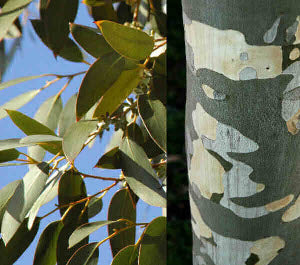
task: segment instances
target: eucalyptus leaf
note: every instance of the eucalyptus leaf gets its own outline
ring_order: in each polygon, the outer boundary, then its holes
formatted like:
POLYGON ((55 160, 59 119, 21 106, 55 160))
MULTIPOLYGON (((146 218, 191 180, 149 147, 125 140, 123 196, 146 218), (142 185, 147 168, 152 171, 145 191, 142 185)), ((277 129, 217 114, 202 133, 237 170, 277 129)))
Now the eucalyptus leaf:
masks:
POLYGON ((0 119, 1 119, 5 118, 8 114, 7 115, 6 109, 16 110, 20 108, 32 100, 35 96, 39 94, 40 90, 39 89, 37 90, 32 90, 19 95, 8 101, 1 106, 0 107, 0 119))
POLYGON ((39 144, 55 142, 61 142, 62 140, 62 138, 57 136, 50 135, 46 135, 40 134, 42 135, 30 135, 25 137, 20 140, 20 143, 27 144, 39 144))
POLYGON ((10 139, 0 140, 0 151, 8 150, 14 148, 26 147, 30 145, 33 145, 31 144, 26 144, 20 143, 21 138, 12 138, 10 139))
POLYGON ((68 265, 97 265, 98 263, 99 250, 98 246, 98 242, 94 242, 85 245, 78 249, 69 260, 67 264, 68 265))
POLYGON ((76 104, 77 94, 75 94, 71 96, 64 107, 59 117, 58 126, 58 132, 59 136, 63 137, 66 131, 72 124, 76 122, 76 104))
POLYGON ((102 198, 101 197, 97 198, 99 197, 92 197, 92 198, 89 203, 88 206, 88 217, 89 219, 94 217, 95 216, 102 210, 103 206, 102 198))
POLYGON ((116 23, 111 21, 104 20, 102 21, 97 21, 96 24, 100 29, 106 41, 110 44, 112 48, 120 54, 130 59, 137 60, 143 60, 147 58, 151 53, 153 49, 154 45, 154 41, 152 37, 151 37, 146 33, 140 30, 116 23))
POLYGON ((102 155, 101 158, 100 158, 95 166, 95 167, 109 169, 117 169, 121 168, 121 163, 120 158, 119 149, 120 148, 116 147, 102 155))
POLYGON ((6 150, 0 151, 0 163, 16 160, 19 156, 20 155, 19 151, 18 151, 15 149, 8 149, 6 150))
POLYGON ((112 262, 111 265, 137 265, 138 259, 139 246, 134 245, 130 245, 122 249, 117 253, 112 262))
POLYGON ((118 17, 113 5, 111 1, 109 0, 104 2, 104 4, 100 6, 91 6, 87 5, 88 10, 89 14, 93 17, 94 21, 105 20, 113 21, 118 22, 118 17))

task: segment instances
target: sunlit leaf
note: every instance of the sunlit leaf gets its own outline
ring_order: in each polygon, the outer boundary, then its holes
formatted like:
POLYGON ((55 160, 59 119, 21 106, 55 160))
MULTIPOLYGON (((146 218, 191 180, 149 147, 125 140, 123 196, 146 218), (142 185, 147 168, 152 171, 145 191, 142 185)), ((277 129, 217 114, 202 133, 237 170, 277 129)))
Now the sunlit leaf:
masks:
POLYGON ((139 264, 148 265, 164 265, 167 263, 166 248, 167 244, 166 239, 166 217, 157 217, 145 228, 146 230, 143 236, 141 243, 139 255, 139 264))
POLYGON ((142 200, 151 205, 161 207, 166 207, 166 194, 158 180, 158 178, 150 163, 146 154, 142 147, 138 144, 135 137, 133 137, 132 126, 127 128, 126 136, 123 140, 120 149, 122 169, 124 173, 126 180, 133 192, 139 196, 142 200))
POLYGON ((68 265, 97 265, 98 263, 99 250, 98 246, 98 242, 94 242, 85 245, 78 249, 69 260, 67 264, 68 265))
POLYGON ((117 253, 112 262, 111 265, 137 265, 138 257, 139 246, 134 245, 130 245, 122 249, 117 253))
POLYGON ((166 108, 160 100, 151 95, 140 95, 138 101, 138 108, 140 116, 149 134, 153 140, 155 142, 164 150, 166 150, 166 134, 167 130, 166 125, 166 108))
POLYGON ((124 101, 132 92, 134 88, 136 88, 140 81, 142 77, 143 69, 141 68, 136 68, 132 70, 123 71, 116 81, 113 84, 105 93, 99 103, 94 113, 94 117, 100 118, 101 117, 105 117, 107 113, 112 114, 124 101))
POLYGON ((98 222, 87 223, 82 225, 75 230, 72 234, 69 239, 69 247, 72 247, 82 240, 88 236, 92 233, 96 231, 100 228, 106 225, 117 222, 115 221, 96 221, 98 222))
POLYGON ((0 241, 0 249, 1 265, 10 265, 14 264, 29 246, 32 242, 37 234, 40 222, 38 218, 34 224, 33 228, 29 231, 27 227, 27 219, 25 219, 20 226, 16 232, 11 240, 5 246, 5 244, 2 238, 0 241))
POLYGON ((109 1, 105 1, 105 2, 103 5, 99 6, 91 6, 87 5, 88 10, 90 15, 92 16, 94 21, 101 20, 106 20, 118 22, 118 17, 116 12, 112 4, 113 3, 109 1))
MULTIPOLYGON (((110 220, 127 219, 135 223, 136 221, 136 208, 137 198, 127 189, 121 189, 115 193, 110 202, 108 213, 108 219, 110 220)), ((114 256, 122 249, 127 246, 135 243, 135 234, 136 230, 135 225, 131 228, 121 232, 117 235, 110 239, 110 243, 113 256, 114 256)), ((114 232, 114 229, 119 229, 128 226, 124 221, 119 223, 111 224, 108 227, 108 233, 111 234, 114 232)))
POLYGON ((97 21, 96 24, 100 29, 104 37, 114 50, 115 50, 120 54, 128 58, 135 60, 141 60, 145 59, 150 55, 152 51, 154 46, 154 42, 152 38, 146 33, 140 30, 109 21, 103 20, 105 21, 97 21))
POLYGON ((0 119, 2 119, 6 117, 8 115, 6 111, 5 110, 7 109, 16 110, 20 108, 29 102, 38 94, 39 94, 40 90, 39 89, 37 90, 32 90, 19 95, 8 101, 1 106, 0 107, 0 119))
POLYGON ((58 123, 58 132, 59 136, 63 137, 66 131, 72 124, 76 122, 76 104, 77 94, 75 94, 71 96, 64 107, 60 115, 58 123))
MULTIPOLYGON (((20 143, 27 144, 39 144, 48 143, 50 144, 51 142, 61 142, 62 140, 63 139, 57 136, 49 135, 44 135, 40 134, 42 135, 33 135, 27 136, 21 139, 20 142, 20 143)), ((56 143, 52 143, 54 144, 56 143)))
POLYGON ((0 151, 0 163, 11 161, 12 161, 18 158, 20 154, 16 149, 10 149, 6 150, 0 151))
POLYGON ((76 110, 77 120, 79 120, 104 94, 112 85, 117 79, 121 73, 123 69, 124 63, 124 59, 117 54, 113 53, 101 57, 90 67, 84 78, 80 87, 79 92, 77 99, 76 110))
POLYGON ((47 180, 49 171, 49 166, 46 162, 42 162, 31 169, 23 178, 21 182, 16 189, 14 194, 9 201, 8 205, 3 217, 1 229, 2 237, 6 245, 9 242, 16 232, 21 225, 34 203, 39 196, 43 189, 47 180))
POLYGON ((56 263, 56 249, 58 237, 62 228, 63 228, 63 223, 60 221, 57 221, 50 223, 44 230, 39 239, 35 253, 34 262, 33 260, 33 265, 55 265, 56 263))
POLYGON ((72 34, 72 35, 76 41, 83 49, 94 57, 97 58, 109 53, 114 52, 114 51, 106 41, 102 35, 98 34, 93 30, 92 30, 88 27, 81 25, 75 24, 71 24, 70 26, 70 30, 72 34))
POLYGON ((14 138, 10 139, 0 140, 0 151, 7 150, 14 148, 25 147, 30 145, 28 144, 24 144, 20 143, 21 138, 14 138))
POLYGON ((0 41, 1 41, 15 20, 24 10, 32 1, 33 0, 8 0, 4 5, 2 8, 0 16, 0 41))
POLYGON ((82 120, 71 125, 66 132, 63 138, 63 150, 68 160, 72 163, 80 152, 81 152, 83 146, 86 141, 91 133, 96 130, 98 122, 99 121, 89 120, 82 120))
POLYGON ((95 166, 96 167, 108 169, 117 169, 121 168, 120 158, 119 149, 120 148, 116 147, 107 152, 100 158, 95 166))

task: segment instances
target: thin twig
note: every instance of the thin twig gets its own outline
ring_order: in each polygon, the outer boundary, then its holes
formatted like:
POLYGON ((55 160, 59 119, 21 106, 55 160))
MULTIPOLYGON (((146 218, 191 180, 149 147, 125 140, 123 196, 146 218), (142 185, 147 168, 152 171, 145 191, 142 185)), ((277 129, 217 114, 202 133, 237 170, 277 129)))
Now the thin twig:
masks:
POLYGON ((121 181, 121 179, 117 178, 104 177, 91 175, 85 173, 79 172, 78 173, 85 177, 99 179, 104 180, 117 181, 121 181))

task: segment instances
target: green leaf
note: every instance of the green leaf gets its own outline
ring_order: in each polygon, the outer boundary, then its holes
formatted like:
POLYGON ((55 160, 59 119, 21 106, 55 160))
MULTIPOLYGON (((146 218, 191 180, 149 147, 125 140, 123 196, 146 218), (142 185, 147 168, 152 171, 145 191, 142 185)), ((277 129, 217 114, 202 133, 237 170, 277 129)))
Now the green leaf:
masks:
POLYGON ((166 123, 166 108, 160 100, 151 95, 141 95, 138 99, 138 108, 140 116, 149 134, 153 140, 162 150, 166 151, 166 130, 167 132, 166 123))
MULTIPOLYGON (((83 3, 90 6, 102 6, 106 4, 107 2, 107 0, 83 0, 82 3, 83 3)), ((115 3, 122 1, 123 0, 113 0, 110 2, 115 3)))
MULTIPOLYGON (((88 222, 88 216, 87 211, 81 212, 84 208, 86 201, 81 202, 72 207, 64 218, 63 220, 64 226, 59 236, 57 247, 57 265, 65 265, 70 258, 75 252, 78 249, 82 246, 88 243, 88 237, 85 238, 77 244, 71 248, 68 248, 68 242, 70 236, 77 227, 83 224, 88 222)), ((73 202, 86 198, 87 195, 84 181, 80 174, 79 174, 73 170, 69 170, 63 174, 60 180, 58 190, 58 200, 60 208, 60 213, 62 217, 65 214, 68 207, 62 207, 60 206, 67 205, 73 202)))
POLYGON ((124 65, 124 59, 115 53, 105 55, 98 59, 89 69, 84 78, 80 87, 79 92, 77 99, 76 110, 77 120, 79 120, 104 94, 112 85, 117 79, 121 73, 123 69, 124 65))
POLYGON ((97 21, 96 24, 100 29, 106 41, 110 44, 112 48, 120 54, 130 59, 137 60, 143 60, 147 58, 151 53, 153 49, 154 45, 153 38, 146 33, 140 30, 109 21, 103 20, 105 21, 97 21))
POLYGON ((23 178, 21 183, 19 184, 9 202, 6 210, 3 217, 1 229, 2 238, 6 244, 10 241, 18 229, 21 225, 34 203, 41 193, 45 185, 46 181, 48 177, 49 170, 49 166, 46 162, 42 162, 31 169, 23 178))
POLYGON ((2 8, 0 16, 0 41, 3 39, 10 27, 17 18, 23 11, 32 1, 33 0, 8 0, 4 5, 2 8))
POLYGON ((0 83, 0 90, 2 90, 8 87, 13 86, 20 83, 28 81, 35 79, 40 78, 47 76, 49 76, 49 74, 41 74, 43 75, 30 76, 22 77, 7 81, 7 82, 0 83))
POLYGON ((139 264, 148 265, 164 265, 167 263, 166 248, 167 244, 166 239, 166 219, 167 218, 163 217, 156 218, 145 228, 146 230, 143 236, 141 243, 139 255, 139 264))
POLYGON ((68 265, 97 265, 98 263, 99 250, 98 246, 98 242, 94 242, 85 245, 78 249, 69 260, 67 264, 68 265))
POLYGON ((150 22, 152 26, 152 29, 157 32, 162 36, 166 36, 167 34, 167 14, 166 14, 159 10, 155 10, 150 12, 150 22))
POLYGON ((10 139, 0 140, 0 151, 7 150, 14 148, 25 147, 30 145, 28 144, 24 144, 20 143, 21 138, 14 138, 10 139))
POLYGON ((78 0, 48 0, 45 8, 43 11, 43 19, 47 38, 47 42, 55 54, 59 54, 59 53, 63 48, 68 39, 69 29, 69 23, 74 21, 77 13, 78 5, 78 0))
POLYGON ((107 169, 117 169, 121 168, 120 157, 119 151, 119 147, 116 147, 107 152, 100 158, 95 166, 95 167, 107 169))
POLYGON ((69 245, 70 249, 72 247, 82 240, 88 236, 92 233, 96 231, 100 228, 106 225, 117 222, 115 221, 96 221, 98 222, 87 223, 82 225, 75 230, 72 234, 69 239, 69 245))
POLYGON ((114 52, 114 51, 106 41, 102 35, 98 34, 93 30, 92 30, 88 27, 82 25, 74 24, 70 24, 70 30, 72 34, 72 35, 78 44, 87 52, 93 56, 93 57, 98 58, 106 54, 114 52))
MULTIPOLYGON (((110 220, 127 219, 135 223, 136 221, 136 206, 137 200, 136 196, 132 196, 132 195, 128 189, 121 189, 114 194, 110 202, 108 212, 108 219, 110 220)), ((110 239, 110 243, 113 256, 114 256, 122 249, 127 246, 135 243, 135 234, 136 230, 135 226, 122 232, 110 239)), ((122 222, 119 223, 111 224, 108 227, 108 232, 110 236, 113 232, 114 234, 114 229, 120 229, 129 225, 122 222)))
POLYGON ((29 212, 28 228, 31 229, 32 226, 40 208, 42 206, 53 200, 58 194, 58 186, 61 175, 62 176, 69 165, 67 164, 63 166, 57 171, 48 179, 44 188, 40 195, 34 203, 29 212))
POLYGON ((27 136, 21 139, 20 142, 20 143, 27 144, 41 144, 41 145, 45 143, 49 143, 56 144, 51 142, 58 142, 58 143, 62 141, 62 138, 61 138, 57 136, 50 135, 46 135, 40 134, 42 135, 33 135, 27 136))
POLYGON ((11 161, 12 161, 18 158, 20 154, 16 149, 10 149, 6 150, 0 151, 0 163, 11 161))
POLYGON ((112 262, 111 265, 137 265, 138 257, 138 253, 139 247, 135 245, 130 245, 122 249, 117 253, 112 262))
POLYGON ((35 253, 33 264, 34 265, 55 265, 56 263, 56 249, 58 237, 62 228, 63 228, 63 223, 60 221, 56 221, 51 223, 44 229, 44 230, 39 239, 35 253))
MULTIPOLYGON (((41 106, 40 106, 35 115, 34 118, 36 120, 50 129, 54 131, 56 130, 59 116, 62 110, 62 102, 61 98, 56 95, 49 97, 41 106)), ((46 151, 42 147, 38 146, 28 147, 28 155, 38 161, 42 161, 45 155, 46 151)))
POLYGON ((142 147, 137 143, 137 137, 134 137, 133 124, 127 128, 126 134, 120 147, 122 169, 124 173, 125 179, 134 193, 144 201, 149 204, 155 206, 162 207, 166 207, 166 194, 158 180, 158 178, 150 163, 146 154, 142 147))
POLYGON ((0 106, 0 119, 2 119, 6 117, 8 115, 6 111, 4 110, 8 109, 15 110, 20 108, 32 100, 41 90, 37 89, 39 90, 33 90, 29 91, 17 96, 3 104, 4 105, 0 106))
POLYGON ((118 22, 118 17, 116 12, 113 7, 112 2, 108 1, 105 1, 104 5, 100 6, 87 6, 88 8, 89 14, 93 17, 94 21, 103 20, 108 20, 118 22))
POLYGON ((1 265, 13 265, 29 246, 34 239, 38 231, 40 220, 38 219, 35 223, 32 229, 29 231, 27 227, 27 219, 25 219, 22 223, 17 231, 13 237, 6 246, 2 238, 0 242, 0 247, 1 265))
POLYGON ((167 57, 166 52, 165 52, 156 57, 150 59, 154 61, 155 61, 154 68, 154 72, 160 75, 166 76, 167 74, 167 60, 166 62, 167 57))
MULTIPOLYGON (((20 112, 12 110, 7 110, 7 112, 11 119, 15 124, 17 126, 27 135, 36 135, 40 134, 47 135, 51 135, 56 136, 56 135, 51 129, 37 121, 25 115, 20 112)), ((41 144, 43 145, 39 145, 48 151, 53 154, 56 154, 62 150, 61 145, 62 144, 54 144, 56 145, 51 144, 47 145, 48 144, 41 144)))
POLYGON ((18 185, 20 184, 21 180, 17 180, 10 183, 4 187, 0 190, 0 225, 1 225, 4 213, 6 209, 8 202, 13 195, 18 185))
MULTIPOLYGON (((82 62, 83 60, 83 55, 81 51, 74 41, 73 41, 69 38, 67 38, 63 47, 59 52, 57 55, 67 60, 74 62, 82 62)), ((50 49, 50 45, 48 43, 47 37, 46 37, 44 25, 43 21, 39 20, 31 20, 32 25, 35 31, 44 44, 50 49)))
POLYGON ((104 94, 97 107, 93 115, 94 118, 106 117, 106 113, 112 114, 124 101, 132 92, 138 85, 142 77, 143 72, 143 68, 136 68, 132 70, 123 71, 116 81, 113 84, 104 94))
POLYGON ((59 136, 63 137, 66 131, 72 124, 76 122, 76 104, 77 94, 75 94, 71 96, 67 102, 60 115, 58 123, 58 132, 59 136))
POLYGON ((102 210, 103 206, 102 198, 101 197, 99 198, 97 197, 93 197, 90 201, 88 205, 88 217, 89 219, 95 216, 102 210))
POLYGON ((91 133, 97 129, 97 127, 98 121, 90 120, 82 120, 71 125, 66 132, 63 138, 63 145, 62 143, 64 153, 67 159, 68 159, 72 164, 79 153, 80 153, 84 144, 88 138, 91 133))

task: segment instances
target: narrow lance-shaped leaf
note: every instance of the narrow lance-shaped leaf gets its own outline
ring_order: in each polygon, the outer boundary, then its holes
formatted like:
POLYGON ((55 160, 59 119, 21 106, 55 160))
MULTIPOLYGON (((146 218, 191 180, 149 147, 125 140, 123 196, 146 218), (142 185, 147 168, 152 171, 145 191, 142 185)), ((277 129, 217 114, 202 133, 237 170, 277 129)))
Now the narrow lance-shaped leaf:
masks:
POLYGON ((10 149, 6 150, 0 151, 0 163, 16 160, 19 156, 20 155, 19 151, 18 151, 15 149, 10 149))
MULTIPOLYGON (((108 213, 108 220, 127 219, 135 223, 136 221, 136 207, 137 199, 135 195, 130 193, 129 189, 121 189, 115 193, 110 202, 108 213)), ((127 230, 123 231, 117 235, 110 239, 110 244, 113 256, 114 256, 122 249, 127 246, 135 243, 135 237, 136 227, 134 226, 127 230)), ((108 232, 110 236, 113 232, 114 234, 114 229, 120 229, 129 225, 124 222, 112 224, 108 225, 108 232)))
POLYGON ((104 38, 103 35, 101 35, 92 30, 88 27, 76 24, 70 24, 70 30, 72 34, 72 35, 78 44, 87 52, 93 56, 93 57, 98 58, 106 54, 114 52, 114 51, 104 38))
POLYGON ((102 198, 100 197, 92 197, 90 201, 88 207, 88 217, 89 219, 95 216, 102 210, 103 206, 102 198))
POLYGON ((152 37, 151 37, 146 33, 140 30, 119 24, 111 21, 104 20, 102 21, 97 21, 96 24, 100 29, 106 41, 110 44, 112 48, 120 54, 130 59, 137 60, 141 60, 145 59, 150 55, 152 51, 154 46, 154 42, 152 37))
POLYGON ((0 151, 7 150, 14 148, 26 147, 27 146, 31 145, 33 144, 28 144, 20 143, 21 138, 12 138, 10 139, 0 140, 0 151))
POLYGON ((146 154, 142 147, 137 143, 137 137, 134 137, 134 124, 131 124, 127 129, 126 134, 120 147, 122 169, 126 180, 133 192, 139 196, 142 200, 151 205, 161 207, 166 207, 166 194, 158 180, 158 178, 150 163, 146 154))
POLYGON ((72 163, 80 152, 81 152, 83 146, 86 141, 91 133, 96 130, 98 122, 99 121, 89 120, 82 120, 71 125, 65 134, 63 138, 63 150, 68 160, 72 163))
POLYGON ((99 103, 93 115, 94 117, 98 118, 105 117, 106 113, 112 114, 124 101, 133 91, 138 85, 142 77, 143 72, 143 68, 136 68, 132 70, 123 71, 116 81, 113 84, 105 93, 99 103))
POLYGON ((79 120, 104 94, 112 85, 117 79, 121 73, 123 69, 124 65, 124 59, 115 53, 111 53, 103 56, 96 61, 89 69, 84 78, 80 87, 79 92, 77 99, 76 110, 77 120, 79 120))
POLYGON ((139 246, 135 245, 130 245, 122 249, 117 253, 112 262, 111 265, 137 265, 138 259, 139 246))
POLYGON ((37 245, 34 258, 33 265, 55 265, 56 263, 56 249, 58 237, 62 228, 63 228, 63 223, 60 221, 56 221, 51 223, 46 227, 41 235, 37 245))
POLYGON ((14 235, 24 220, 27 214, 42 191, 45 185, 46 181, 48 177, 49 169, 49 164, 42 162, 31 169, 24 177, 21 182, 16 189, 14 194, 11 198, 7 206, 7 208, 4 214, 1 229, 1 233, 3 239, 6 245, 14 235))
POLYGON ((67 264, 68 265, 97 265, 98 263, 99 250, 98 246, 98 242, 92 242, 94 243, 90 243, 83 246, 76 251, 69 260, 67 264))
POLYGON ((116 221, 96 221, 98 222, 87 223, 80 226, 73 232, 69 239, 69 247, 72 247, 82 240, 88 236, 92 233, 96 231, 100 228, 109 224, 116 223, 116 221))
POLYGON ((3 104, 4 105, 0 106, 0 119, 1 119, 5 118, 8 114, 7 115, 6 109, 16 110, 20 108, 32 100, 35 96, 39 94, 40 90, 32 90, 19 95, 3 104))
POLYGON ((117 169, 121 168, 121 164, 119 151, 119 147, 116 147, 107 152, 100 158, 95 166, 96 167, 108 169, 117 169))

